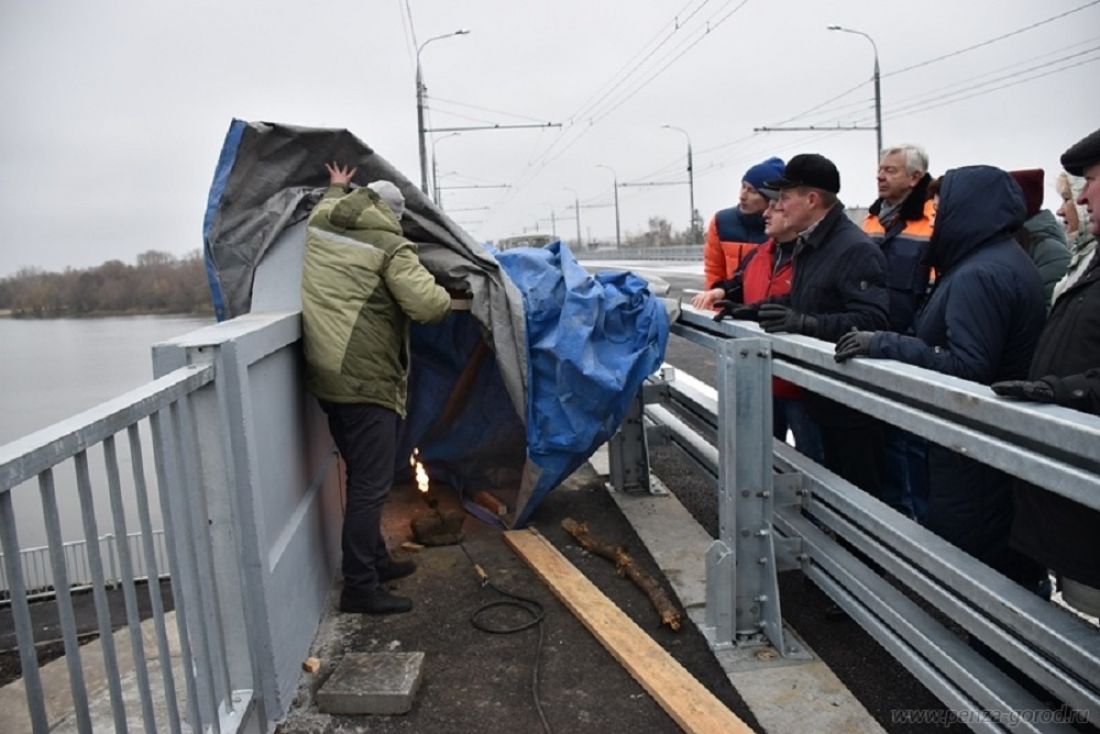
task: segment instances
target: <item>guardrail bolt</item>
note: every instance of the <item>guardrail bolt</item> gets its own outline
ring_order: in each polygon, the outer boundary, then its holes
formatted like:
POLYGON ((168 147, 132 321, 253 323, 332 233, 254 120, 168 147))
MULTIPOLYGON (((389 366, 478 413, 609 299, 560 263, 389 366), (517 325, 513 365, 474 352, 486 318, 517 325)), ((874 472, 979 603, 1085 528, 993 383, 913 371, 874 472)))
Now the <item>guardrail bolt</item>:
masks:
POLYGON ((756 533, 757 536, 764 537, 769 535, 770 533, 769 529, 765 528, 760 528, 756 533))
POLYGON ((741 493, 742 496, 746 498, 750 496, 750 491, 748 490, 743 490, 741 493))
POLYGON ((766 490, 765 490, 758 493, 757 496, 761 498, 768 498, 771 496, 771 492, 766 490))
POLYGON ((759 558, 758 559, 758 563, 761 565, 766 565, 768 561, 767 557, 761 557, 759 558))

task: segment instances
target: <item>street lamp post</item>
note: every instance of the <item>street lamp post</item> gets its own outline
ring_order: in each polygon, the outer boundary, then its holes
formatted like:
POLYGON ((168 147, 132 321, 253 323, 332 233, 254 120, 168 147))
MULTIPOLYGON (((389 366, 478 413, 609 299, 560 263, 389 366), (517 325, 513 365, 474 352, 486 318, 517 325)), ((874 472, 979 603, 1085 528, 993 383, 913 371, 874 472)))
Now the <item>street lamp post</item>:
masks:
POLYGON ((444 139, 461 135, 457 132, 453 132, 442 136, 438 138, 433 139, 432 148, 432 178, 434 193, 433 199, 438 207, 442 208, 442 204, 440 196, 440 191, 438 181, 438 171, 436 151, 436 147, 439 142, 444 139))
POLYGON ((875 101, 876 157, 876 163, 883 149, 882 130, 881 103, 880 69, 877 45, 872 37, 864 32, 836 25, 829 25, 827 30, 849 33, 862 36, 871 43, 874 54, 874 71, 873 80, 875 101))
POLYGON ((580 210, 579 199, 579 195, 577 191, 569 187, 563 187, 564 189, 573 193, 574 197, 574 203, 576 227, 576 246, 578 250, 582 248, 580 210))
POLYGON ((675 130, 684 134, 687 141, 687 170, 689 190, 689 230, 692 241, 691 244, 698 244, 697 234, 695 219, 694 193, 693 174, 693 161, 692 146, 690 137, 686 130, 672 125, 665 124, 660 127, 675 130))
POLYGON ((615 214, 616 236, 616 245, 617 249, 621 247, 620 212, 619 203, 617 174, 614 169, 607 165, 603 164, 597 164, 596 167, 606 169, 612 172, 613 176, 615 214))
POLYGON ((421 178, 421 189, 425 194, 429 194, 428 185, 427 158, 426 149, 424 115, 424 96, 425 88, 423 82, 420 54, 427 45, 434 41, 456 36, 465 35, 471 32, 467 29, 459 29, 453 32, 432 37, 423 42, 416 50, 416 94, 418 129, 419 159, 421 178))

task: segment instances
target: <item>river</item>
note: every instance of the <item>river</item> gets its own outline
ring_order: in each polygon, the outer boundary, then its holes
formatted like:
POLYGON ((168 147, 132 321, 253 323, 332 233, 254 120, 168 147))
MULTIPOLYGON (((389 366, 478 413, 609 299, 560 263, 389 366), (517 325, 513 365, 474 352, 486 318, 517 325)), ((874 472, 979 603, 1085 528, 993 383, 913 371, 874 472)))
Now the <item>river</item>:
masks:
MULTIPOLYGON (((152 379, 151 345, 210 324, 213 317, 175 316, 128 316, 78 319, 22 319, 0 318, 0 342, 3 346, 3 356, 0 360, 0 446, 139 387, 152 379)), ((13 499, 21 549, 46 544, 37 482, 31 481, 13 489, 13 499)), ((61 463, 54 473, 64 541, 71 541, 83 538, 72 460, 61 463)), ((113 532, 101 448, 94 447, 89 453, 99 535, 113 532)), ((125 432, 117 437, 128 531, 138 530, 125 432)), ((147 425, 143 425, 144 462, 156 528, 161 526, 153 476, 153 464, 147 425)))

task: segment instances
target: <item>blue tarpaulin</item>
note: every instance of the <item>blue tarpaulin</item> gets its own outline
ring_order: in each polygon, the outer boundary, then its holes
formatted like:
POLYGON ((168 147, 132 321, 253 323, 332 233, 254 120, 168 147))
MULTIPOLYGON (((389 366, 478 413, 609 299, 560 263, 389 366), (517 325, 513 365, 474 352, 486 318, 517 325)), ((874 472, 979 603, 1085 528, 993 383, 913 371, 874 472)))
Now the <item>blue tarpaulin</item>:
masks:
POLYGON ((630 272, 604 272, 588 275, 565 244, 558 241, 539 249, 520 248, 499 253, 498 260, 524 296, 527 330, 528 382, 527 455, 542 471, 516 523, 523 524, 539 501, 582 463, 616 431, 642 382, 662 364, 670 326, 663 304, 649 293, 647 281, 630 272))

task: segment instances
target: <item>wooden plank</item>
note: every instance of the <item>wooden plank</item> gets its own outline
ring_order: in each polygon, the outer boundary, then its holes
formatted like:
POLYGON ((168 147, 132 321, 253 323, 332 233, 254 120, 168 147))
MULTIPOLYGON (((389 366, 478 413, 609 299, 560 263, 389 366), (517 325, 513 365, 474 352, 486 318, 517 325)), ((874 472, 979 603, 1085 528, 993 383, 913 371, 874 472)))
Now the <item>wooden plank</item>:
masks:
POLYGON ((547 540, 534 529, 505 531, 505 540, 535 571, 560 599, 679 725, 683 730, 692 734, 751 734, 752 730, 709 691, 595 586, 547 540))

